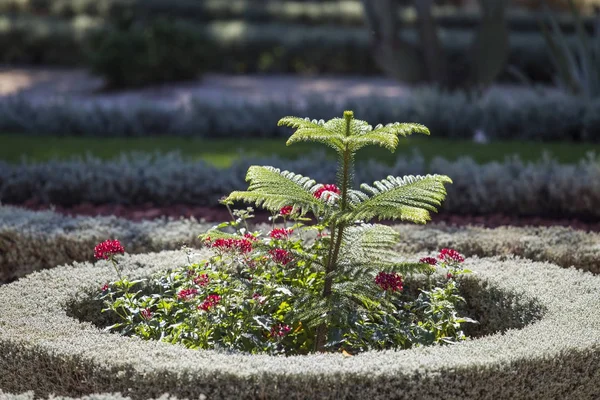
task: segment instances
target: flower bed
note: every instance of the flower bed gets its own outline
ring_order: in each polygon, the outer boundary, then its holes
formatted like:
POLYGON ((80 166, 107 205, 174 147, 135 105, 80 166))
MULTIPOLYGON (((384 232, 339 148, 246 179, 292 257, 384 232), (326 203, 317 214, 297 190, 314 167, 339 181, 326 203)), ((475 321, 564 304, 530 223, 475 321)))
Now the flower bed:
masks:
MULTIPOLYGON (((403 351, 367 352, 351 357, 336 354, 289 357, 252 356, 193 350, 160 342, 144 341, 101 332, 94 326, 71 317, 79 304, 113 276, 112 268, 107 262, 76 264, 37 273, 12 284, 0 287, 0 371, 0 389, 16 393, 34 389, 37 396, 60 395, 78 396, 96 392, 119 392, 133 398, 157 397, 166 392, 181 398, 196 398, 202 395, 219 398, 322 398, 342 397, 480 399, 557 398, 593 399, 597 393, 597 384, 600 374, 600 277, 550 264, 513 259, 469 259, 465 266, 476 273, 462 278, 466 297, 489 333, 511 327, 502 334, 494 334, 452 346, 421 348, 403 351), (505 326, 507 318, 522 325, 505 326)), ((127 256, 123 264, 125 273, 133 278, 147 276, 153 272, 185 264, 188 256, 182 252, 165 252, 156 254, 127 256)))

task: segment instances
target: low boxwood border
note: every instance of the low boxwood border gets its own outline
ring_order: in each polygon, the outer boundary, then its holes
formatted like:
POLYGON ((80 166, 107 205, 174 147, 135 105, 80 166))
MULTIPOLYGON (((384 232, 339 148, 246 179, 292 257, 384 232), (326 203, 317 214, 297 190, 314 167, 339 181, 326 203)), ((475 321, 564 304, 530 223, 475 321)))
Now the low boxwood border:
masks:
POLYGON ((395 226, 401 235, 401 240, 398 245, 398 250, 407 253, 421 251, 437 252, 441 248, 448 247, 453 248, 468 256, 488 257, 493 256, 508 256, 512 255, 536 261, 549 262, 565 268, 573 267, 596 274, 600 274, 600 234, 562 227, 513 227, 507 226, 495 228, 489 228, 469 226, 464 227, 448 226, 441 224, 430 224, 423 226, 408 225, 404 224, 395 226))
MULTIPOLYGON (((82 323, 66 315, 69 305, 87 296, 104 282, 113 278, 110 265, 106 262, 77 264, 36 273, 17 282, 0 287, 0 371, 0 389, 18 393, 34 388, 38 397, 53 393, 72 396, 104 392, 118 392, 136 399, 155 397, 167 392, 181 398, 196 398, 202 395, 218 398, 299 398, 514 399, 563 398, 595 399, 600 378, 600 277, 572 269, 566 269, 550 264, 511 258, 504 260, 498 258, 480 259, 472 258, 465 265, 476 273, 464 282, 476 280, 482 285, 518 295, 521 301, 536 301, 546 310, 540 320, 525 327, 447 347, 419 348, 406 351, 370 352, 351 357, 336 354, 292 357, 249 356, 210 351, 196 351, 160 342, 149 342, 101 332, 90 323, 82 323)), ((125 270, 130 277, 146 276, 151 272, 186 263, 187 255, 180 251, 126 257, 125 270)))
MULTIPOLYGON (((119 239, 130 254, 177 249, 184 245, 196 248, 200 243, 196 237, 213 225, 192 219, 160 219, 151 221, 135 222, 115 217, 69 217, 50 211, 33 211, 16 207, 4 206, 0 208, 0 283, 13 281, 34 271, 50 268, 75 261, 92 261, 94 245, 106 239, 119 239)), ((436 224, 429 224, 424 226, 406 225, 396 225, 396 229, 401 233, 401 240, 397 247, 398 251, 408 253, 424 251, 436 251, 444 247, 452 247, 469 256, 487 257, 497 255, 515 255, 533 260, 551 262, 563 267, 574 267, 600 275, 600 234, 584 232, 562 227, 543 228, 525 227, 504 227, 492 229, 476 227, 452 227, 436 224)))
POLYGON ((197 236, 207 230, 212 224, 200 222, 194 219, 157 219, 149 221, 134 222, 116 217, 69 217, 50 211, 34 211, 8 206, 0 206, 0 283, 12 281, 34 271, 53 267, 75 261, 93 261, 93 249, 96 244, 109 238, 120 240, 130 254, 177 249, 185 245, 191 247, 200 245, 197 236))

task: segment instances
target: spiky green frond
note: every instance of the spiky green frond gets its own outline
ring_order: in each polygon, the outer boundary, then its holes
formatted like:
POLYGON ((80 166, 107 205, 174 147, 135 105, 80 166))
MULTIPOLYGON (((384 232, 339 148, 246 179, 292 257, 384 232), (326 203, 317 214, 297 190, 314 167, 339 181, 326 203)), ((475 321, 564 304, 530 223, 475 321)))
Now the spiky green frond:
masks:
POLYGON ((344 216, 346 221, 369 220, 376 217, 380 219, 397 219, 419 223, 426 223, 430 218, 430 212, 436 212, 446 195, 445 183, 453 183, 449 177, 442 175, 428 175, 426 176, 416 176, 396 177, 390 176, 386 179, 375 182, 372 186, 365 184, 361 185, 362 191, 353 191, 351 199, 353 210, 344 216))
POLYGON ((342 246, 347 247, 359 248, 367 252, 384 248, 389 248, 397 244, 400 235, 397 231, 390 227, 385 225, 364 223, 362 224, 348 227, 345 231, 342 246))
POLYGON ((347 227, 344 231, 339 258, 340 263, 350 264, 348 265, 367 263, 384 264, 391 254, 387 250, 391 249, 398 241, 399 235, 395 230, 388 226, 375 224, 362 224, 360 225, 347 227))
POLYGON ((399 143, 398 136, 405 137, 414 133, 419 133, 429 135, 429 129, 422 125, 415 123, 400 123, 396 122, 385 126, 379 125, 374 129, 369 125, 363 126, 360 132, 347 138, 350 151, 355 152, 364 147, 370 145, 376 145, 387 149, 393 152, 399 143))
POLYGON ((289 249, 289 251, 294 258, 294 259, 307 262, 307 263, 311 263, 313 267, 321 267, 319 268, 314 268, 319 270, 323 270, 324 266, 323 260, 323 256, 318 254, 311 254, 303 251, 299 251, 295 249, 289 249))
POLYGON ((296 117, 284 117, 278 121, 278 126, 286 126, 296 128, 296 132, 290 137, 286 143, 288 146, 295 143, 302 142, 317 142, 325 144, 333 148, 338 152, 342 152, 344 148, 343 140, 344 136, 344 130, 330 129, 324 121, 309 120, 308 118, 304 119, 296 117))
POLYGON ((398 144, 398 136, 406 136, 417 133, 429 135, 429 131, 424 125, 413 123, 391 123, 384 126, 380 124, 375 129, 365 121, 354 119, 352 114, 346 118, 335 118, 326 122, 295 117, 284 117, 278 122, 278 126, 289 126, 297 130, 288 140, 287 145, 303 141, 323 143, 335 149, 339 154, 347 150, 353 153, 368 145, 376 145, 394 151, 398 144))
POLYGON ((313 188, 317 185, 315 181, 307 177, 287 171, 281 171, 276 168, 268 166, 251 166, 248 171, 246 179, 249 183, 248 191, 234 191, 228 196, 227 200, 249 202, 272 211, 277 211, 283 207, 289 205, 295 205, 302 215, 311 210, 316 215, 320 215, 323 209, 324 204, 313 196, 313 188))
POLYGON ((383 270, 387 272, 395 272, 400 274, 404 276, 411 274, 418 273, 422 273, 427 271, 432 267, 428 264, 416 262, 399 262, 391 265, 383 270))

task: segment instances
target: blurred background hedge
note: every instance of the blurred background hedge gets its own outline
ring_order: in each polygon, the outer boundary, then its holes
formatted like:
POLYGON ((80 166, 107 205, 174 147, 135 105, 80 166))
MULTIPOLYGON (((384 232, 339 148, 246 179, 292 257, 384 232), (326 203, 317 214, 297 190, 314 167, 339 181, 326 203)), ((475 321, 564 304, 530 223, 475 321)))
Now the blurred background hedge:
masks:
MULTIPOLYGON (((306 73, 381 74, 372 57, 371 34, 365 25, 363 8, 360 1, 352 0, 334 1, 176 0, 0 0, 0 63, 75 66, 91 66, 94 71, 106 76, 116 85, 137 85, 143 81, 156 81, 192 78, 206 70, 230 73, 306 73), (115 70, 120 65, 142 67, 139 77, 123 71, 131 80, 122 81, 115 70), (177 57, 187 65, 175 68, 161 60, 170 59, 188 49, 190 58, 177 57), (149 41, 156 42, 155 54, 150 56, 149 41), (125 29, 122 21, 128 19, 136 20, 125 29), (153 57, 148 63, 140 63, 153 57)), ((524 77, 535 82, 549 82, 553 74, 549 54, 540 31, 540 23, 545 16, 536 6, 539 1, 513 0, 515 7, 509 8, 506 18, 509 29, 510 47, 507 63, 499 79, 513 82, 524 77)), ((468 43, 481 20, 479 13, 469 8, 456 8, 462 1, 439 2, 431 11, 439 26, 442 43, 452 63, 452 74, 459 75, 464 72, 468 43)), ((416 41, 417 17, 411 7, 399 10, 400 35, 408 41, 416 41)), ((570 14, 559 12, 556 18, 572 48, 577 45, 576 26, 570 14)), ((583 16, 584 26, 591 31, 595 23, 594 17, 588 13, 583 16)), ((581 7, 585 13, 595 1, 585 1, 581 7)), ((559 11, 566 1, 555 0, 559 11)))

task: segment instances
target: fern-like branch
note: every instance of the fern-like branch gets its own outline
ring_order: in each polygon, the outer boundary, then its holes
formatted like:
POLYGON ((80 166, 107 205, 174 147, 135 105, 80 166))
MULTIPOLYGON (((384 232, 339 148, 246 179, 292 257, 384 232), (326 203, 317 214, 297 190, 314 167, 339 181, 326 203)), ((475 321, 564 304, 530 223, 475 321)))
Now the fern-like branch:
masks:
POLYGON ((346 135, 347 121, 343 118, 335 118, 326 122, 288 116, 283 118, 278 122, 278 126, 288 126, 297 130, 288 140, 287 145, 303 141, 323 143, 333 148, 341 155, 346 149, 353 154, 362 148, 369 145, 375 145, 383 147, 393 152, 398 144, 398 136, 406 136, 416 133, 429 135, 429 131, 425 126, 415 123, 390 123, 385 126, 379 125, 374 128, 365 121, 351 118, 350 124, 349 135, 346 135))
POLYGON ((248 191, 234 191, 228 196, 227 200, 249 202, 272 211, 277 211, 283 207, 289 205, 294 205, 303 216, 306 212, 311 211, 316 215, 320 215, 324 207, 324 203, 315 198, 313 194, 314 188, 317 185, 315 181, 307 177, 287 171, 281 171, 277 168, 266 166, 262 167, 258 166, 251 166, 248 171, 246 178, 249 183, 248 191))
POLYGON ((343 140, 344 136, 343 132, 341 131, 327 129, 323 121, 319 121, 299 118, 297 117, 284 117, 278 121, 278 126, 286 126, 296 128, 296 132, 290 137, 286 143, 288 146, 292 144, 304 141, 307 142, 317 142, 325 144, 331 147, 339 153, 343 152, 344 148, 343 140))
POLYGON ((385 148, 393 152, 399 143, 398 136, 405 137, 414 133, 419 133, 429 135, 429 129, 422 125, 415 123, 400 123, 396 122, 385 126, 378 125, 374 131, 370 125, 363 127, 361 132, 346 139, 348 143, 350 151, 355 152, 364 147, 370 145, 377 145, 385 148))
POLYGON ((360 186, 364 192, 369 192, 371 196, 361 191, 353 191, 350 197, 353 202, 352 210, 343 217, 348 221, 369 220, 376 217, 380 219, 397 219, 420 223, 426 223, 430 218, 430 212, 436 212, 446 195, 445 183, 453 183, 449 177, 442 175, 428 175, 426 176, 407 176, 403 178, 390 176, 386 179, 375 182, 372 186, 364 184, 360 186))

